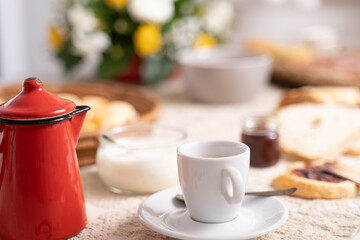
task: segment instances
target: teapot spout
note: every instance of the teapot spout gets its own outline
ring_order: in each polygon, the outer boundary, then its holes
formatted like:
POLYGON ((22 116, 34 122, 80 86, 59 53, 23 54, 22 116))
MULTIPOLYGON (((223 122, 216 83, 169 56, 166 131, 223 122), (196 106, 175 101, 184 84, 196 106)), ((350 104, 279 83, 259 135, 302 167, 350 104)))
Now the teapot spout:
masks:
POLYGON ((91 108, 88 106, 77 106, 75 110, 71 113, 72 117, 70 120, 71 127, 73 139, 76 146, 77 145, 81 129, 82 126, 87 112, 91 108))

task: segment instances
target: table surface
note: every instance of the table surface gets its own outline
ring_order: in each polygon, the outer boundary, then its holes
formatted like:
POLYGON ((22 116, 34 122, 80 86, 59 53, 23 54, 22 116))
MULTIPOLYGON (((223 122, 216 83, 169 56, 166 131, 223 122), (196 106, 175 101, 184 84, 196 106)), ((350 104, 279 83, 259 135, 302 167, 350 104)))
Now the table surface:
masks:
MULTIPOLYGON (((222 105, 214 105, 191 102, 187 97, 181 80, 171 80, 149 89, 158 94, 164 101, 164 111, 157 122, 181 128, 188 132, 188 140, 205 139, 215 139, 238 140, 241 130, 241 120, 243 116, 253 114, 265 114, 272 113, 276 107, 282 92, 279 87, 269 85, 254 99, 245 103, 222 105)), ((137 216, 138 207, 147 196, 126 196, 113 193, 107 190, 99 178, 96 165, 81 168, 81 173, 85 197, 88 220, 87 226, 80 234, 70 239, 149 239, 172 239, 155 232, 142 225, 137 216)), ((310 239, 314 240, 321 239, 352 239, 360 229, 360 198, 333 200, 309 200, 287 196, 279 197, 285 204, 289 210, 289 217, 285 224, 275 231, 257 238, 257 240, 277 240, 284 239, 291 240, 310 239)), ((247 186, 262 190, 271 189, 271 180, 285 171, 287 167, 287 161, 281 160, 276 166, 263 169, 251 168, 247 186)), ((350 164, 360 167, 360 159, 352 158, 343 158, 350 164)))

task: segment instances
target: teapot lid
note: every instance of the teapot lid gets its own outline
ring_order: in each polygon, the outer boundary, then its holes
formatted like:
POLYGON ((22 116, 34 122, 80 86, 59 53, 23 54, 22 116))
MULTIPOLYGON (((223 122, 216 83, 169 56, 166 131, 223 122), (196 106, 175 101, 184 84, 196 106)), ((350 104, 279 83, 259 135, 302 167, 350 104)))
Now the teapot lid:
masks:
POLYGON ((23 84, 23 88, 21 92, 17 95, 5 103, 0 105, 0 118, 7 119, 21 119, 25 120, 46 118, 58 116, 69 113, 69 112, 73 111, 76 107, 75 103, 69 100, 63 99, 49 92, 43 87, 43 83, 38 78, 32 77, 24 80, 23 84))

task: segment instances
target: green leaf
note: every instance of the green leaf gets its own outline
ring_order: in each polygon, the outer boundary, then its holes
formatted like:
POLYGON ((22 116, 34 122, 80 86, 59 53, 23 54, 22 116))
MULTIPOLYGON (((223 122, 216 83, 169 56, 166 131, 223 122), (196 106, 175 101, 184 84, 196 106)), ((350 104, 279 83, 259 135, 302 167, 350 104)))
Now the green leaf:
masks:
POLYGON ((75 66, 81 62, 83 58, 79 55, 74 54, 71 50, 72 46, 70 42, 68 40, 64 45, 64 46, 60 51, 58 54, 58 57, 62 60, 65 67, 66 72, 68 72, 74 68, 75 66))
POLYGON ((149 58, 145 59, 143 64, 141 68, 141 75, 144 80, 145 84, 153 84, 167 77, 171 71, 173 67, 174 63, 173 61, 166 57, 161 57, 163 58, 149 58))
POLYGON ((196 5, 194 1, 192 0, 176 0, 174 3, 174 7, 175 9, 173 17, 165 23, 163 24, 162 28, 162 32, 166 32, 170 30, 171 29, 174 22, 184 16, 187 15, 191 16, 194 15, 194 12, 196 8, 196 5), (184 15, 182 11, 184 9, 182 8, 192 9, 188 13, 184 15))
POLYGON ((114 59, 109 52, 103 54, 103 59, 98 69, 98 75, 100 78, 107 79, 112 78, 116 75, 119 74, 130 61, 131 57, 133 56, 132 51, 127 48, 127 50, 125 49, 124 55, 122 58, 114 59))

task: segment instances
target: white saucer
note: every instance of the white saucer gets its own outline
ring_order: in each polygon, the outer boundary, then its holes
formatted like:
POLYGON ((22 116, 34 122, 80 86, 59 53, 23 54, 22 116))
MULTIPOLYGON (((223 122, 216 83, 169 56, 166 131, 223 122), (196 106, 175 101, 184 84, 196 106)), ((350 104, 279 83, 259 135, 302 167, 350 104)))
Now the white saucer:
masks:
MULTIPOLYGON (((282 225, 286 220, 288 216, 288 211, 284 204, 278 199, 274 197, 262 197, 246 196, 243 203, 239 216, 232 221, 219 224, 208 224, 195 221, 191 219, 184 204, 175 198, 176 194, 181 192, 180 186, 164 190, 156 193, 147 198, 140 206, 138 211, 138 215, 143 224, 157 232, 170 237, 181 239, 204 240, 237 240, 254 238, 274 230, 282 225)), ((254 189, 246 189, 249 191, 254 191, 254 189)))

